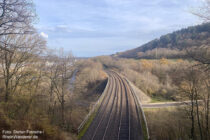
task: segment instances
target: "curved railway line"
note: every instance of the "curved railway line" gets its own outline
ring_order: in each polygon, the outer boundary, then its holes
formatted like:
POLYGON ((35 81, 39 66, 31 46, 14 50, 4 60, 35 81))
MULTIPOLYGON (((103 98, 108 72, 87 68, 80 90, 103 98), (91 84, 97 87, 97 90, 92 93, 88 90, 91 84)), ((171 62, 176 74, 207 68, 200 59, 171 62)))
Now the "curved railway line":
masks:
POLYGON ((134 92, 133 90, 125 78, 124 78, 115 72, 113 71, 109 71, 108 73, 109 77, 109 81, 106 89, 104 93, 104 96, 99 107, 95 117, 87 130, 84 135, 81 139, 84 140, 143 140, 144 138, 142 130, 141 121, 139 110, 138 106, 137 101, 134 96, 134 92))

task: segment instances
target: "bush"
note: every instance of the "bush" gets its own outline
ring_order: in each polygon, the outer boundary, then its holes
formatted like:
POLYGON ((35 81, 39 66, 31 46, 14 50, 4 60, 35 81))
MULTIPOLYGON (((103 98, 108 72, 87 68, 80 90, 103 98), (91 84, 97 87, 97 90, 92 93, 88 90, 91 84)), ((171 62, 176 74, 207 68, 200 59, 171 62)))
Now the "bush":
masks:
POLYGON ((29 105, 29 98, 25 97, 18 97, 14 98, 13 96, 12 101, 13 102, 1 103, 0 104, 0 109, 1 107, 0 114, 0 130, 20 130, 24 131, 27 130, 31 130, 36 131, 36 130, 40 131, 44 131, 44 134, 39 135, 39 139, 54 140, 63 140, 64 138, 62 135, 61 131, 55 126, 50 123, 49 117, 45 114, 43 113, 44 111, 40 109, 33 105, 34 104, 29 105))
POLYGON ((189 139, 190 129, 190 124, 189 120, 185 117, 184 118, 185 114, 184 110, 178 108, 170 107, 172 108, 168 108, 150 109, 144 109, 145 114, 147 119, 149 130, 150 135, 152 140, 154 139, 157 140, 176 140, 181 139, 185 140, 189 139))

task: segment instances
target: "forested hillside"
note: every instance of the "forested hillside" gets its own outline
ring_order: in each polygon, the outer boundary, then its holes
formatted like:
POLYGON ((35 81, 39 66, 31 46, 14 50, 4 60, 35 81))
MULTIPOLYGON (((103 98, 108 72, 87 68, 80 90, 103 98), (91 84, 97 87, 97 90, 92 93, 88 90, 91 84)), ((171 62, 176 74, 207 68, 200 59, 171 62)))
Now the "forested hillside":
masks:
POLYGON ((162 36, 158 39, 156 39, 145 44, 137 48, 116 54, 116 56, 127 58, 151 58, 149 59, 165 57, 168 58, 181 58, 185 57, 185 53, 184 51, 188 48, 194 47, 209 46, 210 44, 210 23, 206 23, 204 24, 190 27, 162 36))

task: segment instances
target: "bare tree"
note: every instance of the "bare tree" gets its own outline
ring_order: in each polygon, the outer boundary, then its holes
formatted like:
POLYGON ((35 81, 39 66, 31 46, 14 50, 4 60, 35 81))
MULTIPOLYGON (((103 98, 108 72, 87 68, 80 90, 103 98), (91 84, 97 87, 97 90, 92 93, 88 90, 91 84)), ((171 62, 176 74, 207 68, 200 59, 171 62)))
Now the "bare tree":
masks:
POLYGON ((193 14, 199 17, 203 20, 205 21, 203 22, 209 22, 210 20, 210 0, 204 0, 203 6, 201 7, 197 10, 192 12, 193 14))
MULTIPOLYGON (((202 105, 198 105, 197 100, 196 103, 196 107, 197 113, 196 111, 197 118, 202 120, 203 124, 199 123, 199 121, 198 119, 198 124, 200 131, 203 130, 200 133, 201 139, 205 139, 205 140, 209 139, 209 127, 210 99, 210 91, 209 93, 210 84, 209 86, 210 80, 210 49, 209 45, 205 45, 207 46, 195 47, 190 49, 186 49, 187 55, 191 58, 197 63, 193 65, 194 68, 199 69, 199 74, 201 83, 199 86, 201 90, 195 90, 195 94, 197 95, 200 94, 201 96, 202 105), (202 111, 199 112, 199 111, 200 107, 202 111), (197 117, 202 116, 199 118, 197 117)), ((209 22, 210 20, 210 0, 204 0, 204 4, 203 5, 199 10, 192 12, 195 15, 199 17, 205 22, 209 22)))
POLYGON ((194 102, 195 100, 194 85, 193 81, 195 81, 193 76, 192 78, 191 76, 193 73, 193 71, 185 71, 185 73, 182 77, 181 79, 182 83, 181 81, 179 88, 180 86, 180 90, 182 94, 183 97, 184 95, 184 98, 189 98, 191 102, 190 101, 189 114, 191 122, 190 138, 193 139, 195 139, 195 106, 194 108, 195 104, 194 102))
POLYGON ((53 93, 55 93, 61 108, 61 117, 62 125, 64 128, 65 120, 65 102, 66 97, 70 91, 68 87, 69 87, 69 81, 72 75, 74 63, 74 59, 72 55, 72 54, 65 55, 63 51, 61 49, 59 56, 54 56, 52 61, 53 63, 51 67, 50 77, 51 85, 50 91, 51 97, 53 93))
POLYGON ((204 81, 205 84, 203 85, 207 88, 204 88, 204 92, 207 94, 204 94, 202 100, 203 98, 204 106, 203 104, 204 112, 204 124, 205 122, 204 129, 204 136, 205 140, 208 140, 210 138, 209 134, 210 136, 209 132, 210 134, 209 130, 210 132, 209 127, 210 129, 209 124, 210 126, 209 122, 210 118, 210 79, 209 74, 208 76, 204 76, 206 77, 204 81))
MULTIPOLYGON (((34 11, 33 3, 29 0, 0 0, 0 36, 6 35, 17 34, 25 34, 34 33, 35 30, 34 29, 32 25, 32 23, 35 19, 36 16, 34 11)), ((3 49, 9 51, 7 48, 0 46, 0 49, 3 49)))
POLYGON ((187 54, 189 58, 193 59, 196 62, 198 63, 194 66, 197 66, 204 70, 205 71, 203 72, 208 71, 210 70, 210 47, 208 46, 200 46, 202 47, 197 48, 199 47, 194 47, 186 49, 187 54))
POLYGON ((0 35, 17 34, 24 34, 33 31, 32 23, 36 16, 34 12, 33 3, 29 0, 0 0, 0 35))
POLYGON ((191 101, 189 106, 186 106, 187 109, 190 117, 191 123, 191 133, 190 139, 195 139, 199 136, 201 140, 205 139, 205 140, 209 139, 209 110, 210 112, 209 104, 210 100, 209 85, 209 73, 203 72, 203 70, 193 65, 184 70, 179 87, 182 94, 181 94, 185 99, 189 99, 191 101))
POLYGON ((34 63, 36 57, 41 53, 44 48, 46 44, 46 43, 39 35, 35 34, 33 35, 10 35, 2 36, 0 39, 0 45, 5 49, 0 51, 0 62, 3 73, 4 74, 0 77, 2 78, 4 82, 5 94, 5 102, 7 102, 9 98, 10 94, 15 93, 16 90, 22 79, 25 79, 29 74, 30 76, 30 71, 27 71, 27 68, 34 63), (10 50, 11 51, 6 51, 6 50, 10 50))

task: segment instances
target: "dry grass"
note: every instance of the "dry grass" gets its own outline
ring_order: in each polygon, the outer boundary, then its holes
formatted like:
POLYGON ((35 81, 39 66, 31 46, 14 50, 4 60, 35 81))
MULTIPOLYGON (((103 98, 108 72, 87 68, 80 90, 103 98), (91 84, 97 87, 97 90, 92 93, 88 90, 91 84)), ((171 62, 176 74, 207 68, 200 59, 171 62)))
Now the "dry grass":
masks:
POLYGON ((170 108, 149 109, 144 109, 145 114, 147 119, 149 129, 151 138, 153 140, 177 140, 179 139, 186 140, 184 139, 188 140, 189 138, 190 128, 189 124, 190 124, 189 120, 185 117, 185 113, 184 113, 182 108, 172 107, 168 107, 170 108))

